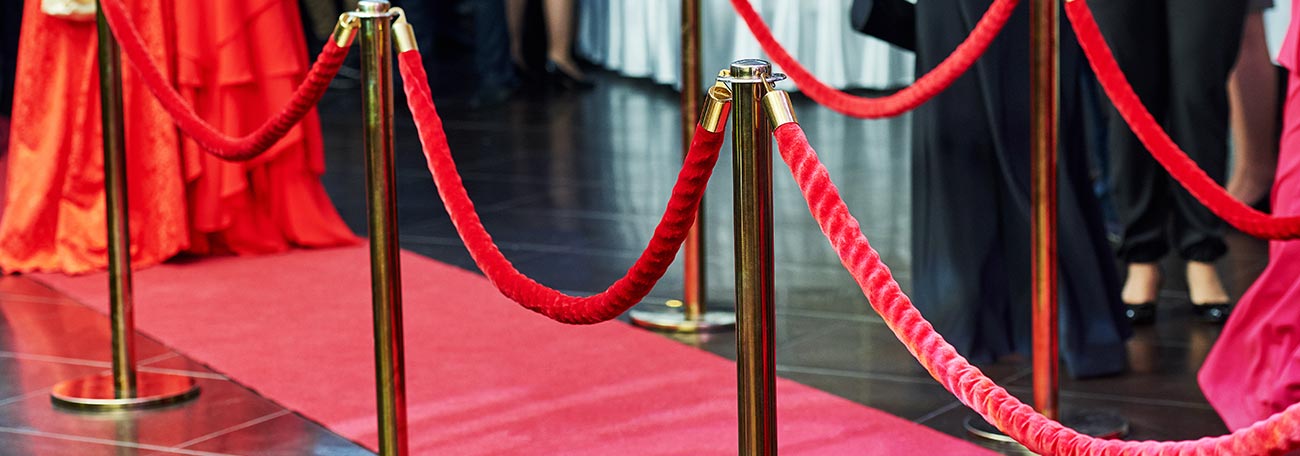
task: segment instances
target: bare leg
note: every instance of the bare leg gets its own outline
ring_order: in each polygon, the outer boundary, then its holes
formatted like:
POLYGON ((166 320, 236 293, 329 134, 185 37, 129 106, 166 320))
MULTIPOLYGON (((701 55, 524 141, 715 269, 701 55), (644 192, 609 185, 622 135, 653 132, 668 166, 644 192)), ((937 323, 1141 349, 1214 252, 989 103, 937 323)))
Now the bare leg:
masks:
POLYGON ((523 52, 523 36, 524 16, 526 9, 528 0, 506 0, 506 16, 508 33, 510 38, 510 53, 513 61, 516 66, 522 69, 528 69, 523 52))
POLYGON ((1157 301, 1161 280, 1161 273, 1157 263, 1129 263, 1127 270, 1127 277, 1123 286, 1121 294, 1122 301, 1127 304, 1136 304, 1153 303, 1157 301))
POLYGON ((583 73, 574 61, 571 52, 574 34, 573 25, 573 0, 545 0, 544 6, 548 32, 548 57, 560 70, 577 79, 583 79, 583 73))
POLYGON ((1267 196, 1276 170, 1278 141, 1276 122, 1278 95, 1277 73, 1270 59, 1266 43, 1261 13, 1255 12, 1248 15, 1245 22, 1239 55, 1228 84, 1231 113, 1231 127, 1234 158, 1232 172, 1228 180, 1227 189, 1230 194, 1249 205, 1267 196))
POLYGON ((1227 303, 1228 299, 1227 292, 1213 264, 1204 262, 1188 261, 1186 275, 1189 288, 1189 296, 1192 304, 1204 304, 1227 303))

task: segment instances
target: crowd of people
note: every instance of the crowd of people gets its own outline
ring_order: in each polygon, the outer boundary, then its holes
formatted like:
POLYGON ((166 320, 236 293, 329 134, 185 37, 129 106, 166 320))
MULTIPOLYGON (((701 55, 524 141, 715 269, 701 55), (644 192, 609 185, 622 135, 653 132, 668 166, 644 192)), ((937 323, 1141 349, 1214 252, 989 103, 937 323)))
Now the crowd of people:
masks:
MULTIPOLYGON (((1155 323, 1163 276, 1161 260, 1174 250, 1185 270, 1187 300, 1201 322, 1228 325, 1198 376, 1206 396, 1233 429, 1244 427, 1298 401, 1300 341, 1292 335, 1300 322, 1300 312, 1291 305, 1300 275, 1293 241, 1273 241, 1269 267, 1240 300, 1236 318, 1215 262, 1226 254, 1223 222, 1179 185, 1156 163, 1114 108, 1095 115, 1086 108, 1096 83, 1067 25, 1061 31, 1059 242, 1060 263, 1061 351, 1066 368, 1075 378, 1120 374, 1127 369, 1125 342, 1134 327, 1155 323), (1109 243, 1098 196, 1092 189, 1098 174, 1104 175, 1106 200, 1113 202, 1119 242, 1109 243), (1090 151, 1084 133, 1090 125, 1102 125, 1105 141, 1090 151)), ((928 104, 917 109, 913 118, 913 300, 935 327, 967 357, 986 362, 1029 353, 1029 129, 1027 9, 1021 8, 971 71, 928 104), (968 226, 991 226, 994 230, 968 230, 968 226)), ((1296 214, 1296 143, 1300 117, 1293 110, 1294 77, 1286 99, 1288 112, 1278 147, 1277 73, 1264 42, 1261 11, 1272 6, 1270 1, 1090 0, 1089 5, 1126 78, 1155 118, 1210 177, 1224 184, 1230 149, 1236 154, 1228 190, 1246 203, 1284 215, 1296 214)), ((850 14, 857 30, 896 43, 915 42, 917 75, 932 69, 962 41, 990 1, 856 0, 850 14)), ((1283 66, 1295 67, 1294 29, 1278 57, 1283 66)))
MULTIPOLYGON (((1121 374, 1128 366, 1125 343, 1136 326, 1153 324, 1165 275, 1160 261, 1172 252, 1177 254, 1193 312, 1206 324, 1228 324, 1199 376, 1207 397, 1232 428, 1245 426, 1300 400, 1300 309, 1290 304, 1300 293, 1300 248, 1292 241, 1273 241, 1267 270, 1234 306, 1214 263, 1225 255, 1224 224, 1168 176, 1115 112, 1086 108, 1102 101, 1086 61, 1067 25, 1061 29, 1060 160, 1060 283, 1062 357, 1069 373, 1080 378, 1121 374), (1102 201, 1113 201, 1118 242, 1112 242, 1102 201), (1098 145, 1085 137, 1094 130, 1108 139, 1098 145), (1099 196, 1094 182, 1110 183, 1099 196)), ((1030 353, 1029 133, 1028 8, 1022 4, 995 42, 968 73, 912 116, 913 300, 935 327, 964 355, 982 363, 1030 353)), ((1264 1, 1090 0, 1090 4, 1121 67, 1148 109, 1201 168, 1243 202, 1279 215, 1300 215, 1300 119, 1297 78, 1274 65, 1264 39, 1261 11, 1273 5, 1264 1)), ((0 130, 9 172, 0 235, 0 268, 6 273, 37 271, 84 273, 105 267, 104 212, 93 21, 50 4, 86 5, 89 0, 27 0, 0 4, 0 130)), ((132 263, 143 268, 182 254, 253 254, 355 243, 318 181, 323 169, 320 123, 312 114, 264 157, 241 165, 217 160, 171 128, 171 121, 137 78, 126 72, 127 145, 134 152, 129 165, 132 227, 132 263)), ((338 13, 355 6, 340 0, 212 2, 126 2, 155 60, 200 116, 230 134, 248 133, 285 101, 307 72, 308 43, 326 40, 338 13)), ((593 87, 573 57, 574 0, 543 0, 545 59, 531 59, 525 49, 527 0, 474 0, 456 3, 472 21, 478 105, 495 104, 509 97, 523 80, 540 79, 566 91, 593 87)), ((916 54, 916 74, 931 70, 964 39, 991 0, 856 0, 847 15, 860 32, 881 37, 916 54)), ((422 30, 437 30, 441 12, 435 2, 395 1, 422 30)), ((1276 59, 1285 68, 1295 68, 1297 31, 1292 30, 1276 59)))

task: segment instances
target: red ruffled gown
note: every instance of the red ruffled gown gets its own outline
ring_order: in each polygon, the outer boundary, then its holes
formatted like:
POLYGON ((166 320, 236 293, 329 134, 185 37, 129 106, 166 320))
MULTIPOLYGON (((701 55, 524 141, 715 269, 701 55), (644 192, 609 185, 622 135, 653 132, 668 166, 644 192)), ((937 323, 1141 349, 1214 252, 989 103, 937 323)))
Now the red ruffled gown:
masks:
MULTIPOLYGON (((283 251, 293 246, 320 247, 349 244, 358 240, 337 215, 318 179, 324 168, 319 119, 314 111, 267 154, 244 164, 218 161, 182 135, 123 61, 132 264, 137 267, 151 266, 182 252, 255 254, 283 251)), ((38 0, 27 0, 21 35, 4 216, 0 220, 0 269, 6 272, 49 271, 80 273, 106 268, 102 160, 94 23, 70 21, 41 13, 38 0)), ((306 51, 296 3, 291 0, 199 1, 127 1, 129 12, 142 33, 156 65, 174 77, 174 84, 202 117, 228 135, 251 132, 284 104, 307 72, 306 51)))
MULTIPOLYGON (((1300 240, 1270 241, 1268 265, 1262 274, 1241 298, 1198 375, 1200 385, 1206 397, 1231 430, 1241 429, 1280 411, 1300 400, 1300 240)), ((1277 173, 1272 195, 1274 214, 1280 216, 1300 216, 1300 77, 1297 73, 1297 41, 1300 37, 1300 9, 1292 9, 1292 23, 1280 56, 1281 63, 1290 69, 1277 173)))

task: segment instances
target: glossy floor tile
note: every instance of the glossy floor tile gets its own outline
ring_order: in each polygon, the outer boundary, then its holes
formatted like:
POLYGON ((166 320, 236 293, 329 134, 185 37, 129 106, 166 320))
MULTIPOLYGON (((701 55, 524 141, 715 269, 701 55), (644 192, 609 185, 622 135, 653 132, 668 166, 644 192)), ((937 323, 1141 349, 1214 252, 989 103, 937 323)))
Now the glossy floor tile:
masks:
POLYGON ((192 401, 160 408, 127 412, 97 413, 64 409, 51 404, 50 393, 55 383, 110 372, 108 317, 75 302, 26 277, 6 277, 0 280, 0 455, 157 455, 292 454, 349 455, 372 454, 363 448, 336 435, 198 363, 143 335, 136 334, 138 371, 193 376, 200 387, 200 395, 192 401))

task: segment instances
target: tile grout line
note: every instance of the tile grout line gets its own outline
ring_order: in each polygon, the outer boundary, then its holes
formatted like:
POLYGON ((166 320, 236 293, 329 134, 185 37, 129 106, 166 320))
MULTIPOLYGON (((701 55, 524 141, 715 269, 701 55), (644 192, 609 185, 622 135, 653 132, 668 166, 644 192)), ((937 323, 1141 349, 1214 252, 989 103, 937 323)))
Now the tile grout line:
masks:
POLYGON ((267 415, 202 436, 187 441, 174 446, 175 449, 182 449, 224 435, 260 424, 287 415, 292 414, 292 411, 285 409, 267 415))
POLYGON ((0 292, 0 300, 8 300, 25 302, 39 304, 63 305, 65 306, 82 305, 69 299, 48 297, 8 292, 0 292))
POLYGON ((917 424, 923 424, 928 421, 960 407, 964 407, 964 404, 959 401, 955 400, 912 421, 917 424))
POLYGON ((20 353, 4 351, 0 351, 0 358, 10 358, 22 360, 38 361, 94 367, 111 368, 112 366, 111 362, 62 357, 56 356, 20 353))
POLYGON ((52 391, 53 387, 46 387, 38 390, 1 400, 0 401, 0 407, 24 401, 25 400, 42 395, 48 394, 52 391))
POLYGON ((937 386, 943 388, 932 378, 927 376, 923 377, 919 376, 911 377, 905 375, 891 374, 881 374, 810 367, 778 364, 777 369, 778 372, 786 372, 835 376, 873 380, 889 381, 899 383, 905 383, 937 386))
MULTIPOLYGON (((581 246, 574 246, 547 244, 530 242, 521 242, 495 241, 499 248, 540 253, 559 254, 575 253, 581 246)), ((442 236, 412 235, 403 235, 403 242, 441 246, 464 246, 463 241, 454 235, 446 237, 442 236)), ((590 249, 582 250, 582 253, 596 256, 616 258, 635 258, 640 252, 639 250, 610 248, 599 247, 590 249)))
POLYGON ((180 356, 178 352, 173 351, 169 351, 169 352, 161 354, 148 358, 144 360, 140 360, 136 361, 137 368, 144 365, 149 364, 156 362, 162 361, 180 356))
POLYGON ((1059 396, 1078 399, 1083 399, 1106 400, 1141 405, 1171 407, 1200 410, 1214 410, 1209 404, 1191 402, 1173 399, 1150 399, 1141 397, 1113 395, 1109 394, 1061 390, 1059 396))
POLYGON ((85 443, 92 443, 120 447, 132 448, 176 454, 182 454, 196 456, 236 456, 231 454, 206 452, 173 448, 162 446, 88 437, 64 434, 51 433, 17 428, 0 427, 0 433, 9 433, 66 440, 85 443))
POLYGON ((829 311, 800 309, 796 308, 777 309, 777 315, 834 320, 839 321, 880 324, 884 324, 883 319, 873 312, 856 314, 852 313, 829 311))
POLYGON ((137 372, 142 372, 174 375, 213 380, 230 381, 229 377, 216 373, 165 368, 149 367, 142 366, 137 368, 137 372))
MULTIPOLYGON (((144 366, 148 364, 181 356, 177 353, 171 352, 152 357, 142 361, 137 362, 137 372, 145 372, 180 375, 217 380, 229 380, 229 377, 215 373, 177 369, 163 368, 144 366)), ((35 361, 47 362, 108 369, 112 367, 111 362, 59 357, 44 355, 35 355, 0 351, 0 358, 8 358, 35 361)))

